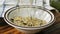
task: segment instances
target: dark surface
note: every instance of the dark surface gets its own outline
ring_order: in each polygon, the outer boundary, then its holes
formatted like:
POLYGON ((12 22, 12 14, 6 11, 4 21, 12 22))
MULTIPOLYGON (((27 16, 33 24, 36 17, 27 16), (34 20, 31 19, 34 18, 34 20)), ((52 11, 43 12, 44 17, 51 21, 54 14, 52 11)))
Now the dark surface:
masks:
POLYGON ((2 26, 7 25, 7 24, 1 16, 0 18, 0 26, 2 26))

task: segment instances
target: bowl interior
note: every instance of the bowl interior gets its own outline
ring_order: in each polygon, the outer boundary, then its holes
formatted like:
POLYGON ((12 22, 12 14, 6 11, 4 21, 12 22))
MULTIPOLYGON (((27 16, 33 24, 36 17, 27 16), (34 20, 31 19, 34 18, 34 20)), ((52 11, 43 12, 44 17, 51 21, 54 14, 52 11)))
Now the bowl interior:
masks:
POLYGON ((14 10, 14 9, 8 12, 7 15, 8 16, 7 19, 10 20, 10 19, 15 17, 17 16, 28 17, 26 16, 34 17, 39 19, 46 20, 47 24, 49 24, 52 19, 52 18, 51 14, 47 11, 40 9, 36 8, 32 8, 27 7, 23 8, 18 8, 14 10))

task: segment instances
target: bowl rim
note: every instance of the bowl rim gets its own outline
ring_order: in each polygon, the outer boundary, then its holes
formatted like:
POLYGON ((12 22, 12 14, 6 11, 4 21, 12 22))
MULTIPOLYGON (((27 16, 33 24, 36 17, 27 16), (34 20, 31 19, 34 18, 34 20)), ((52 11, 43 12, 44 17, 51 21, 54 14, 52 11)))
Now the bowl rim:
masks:
MULTIPOLYGON (((48 12, 51 16, 52 17, 50 23, 47 24, 43 26, 37 27, 29 27, 19 26, 14 24, 10 21, 9 20, 7 17, 7 13, 11 12, 11 9, 13 11, 14 10, 18 8, 19 7, 13 7, 9 9, 5 12, 4 17, 4 19, 7 23, 17 27, 28 28, 40 28, 45 27, 52 23, 53 25, 52 21, 53 22, 55 18, 54 17, 53 13, 48 10, 45 8, 43 8, 43 10, 48 12)), ((39 10, 39 7, 38 8, 39 10)))

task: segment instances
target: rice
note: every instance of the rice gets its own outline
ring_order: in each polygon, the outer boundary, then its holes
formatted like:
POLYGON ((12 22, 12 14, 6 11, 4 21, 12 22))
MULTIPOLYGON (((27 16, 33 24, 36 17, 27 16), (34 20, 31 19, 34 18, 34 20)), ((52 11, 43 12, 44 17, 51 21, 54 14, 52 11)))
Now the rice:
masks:
POLYGON ((23 17, 19 16, 17 17, 11 18, 11 21, 15 24, 19 26, 24 26, 33 27, 37 27, 38 26, 39 27, 45 25, 47 22, 44 20, 39 19, 32 17, 23 17))

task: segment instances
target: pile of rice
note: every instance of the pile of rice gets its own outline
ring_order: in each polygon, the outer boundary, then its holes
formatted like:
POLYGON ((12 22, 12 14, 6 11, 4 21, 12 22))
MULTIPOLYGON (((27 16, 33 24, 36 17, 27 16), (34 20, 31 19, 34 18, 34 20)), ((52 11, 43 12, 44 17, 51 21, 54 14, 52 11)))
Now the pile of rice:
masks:
POLYGON ((38 26, 39 27, 45 25, 47 22, 44 20, 39 19, 32 17, 23 17, 19 16, 17 17, 11 18, 12 23, 13 23, 19 26, 24 26, 33 27, 37 27, 38 26))

